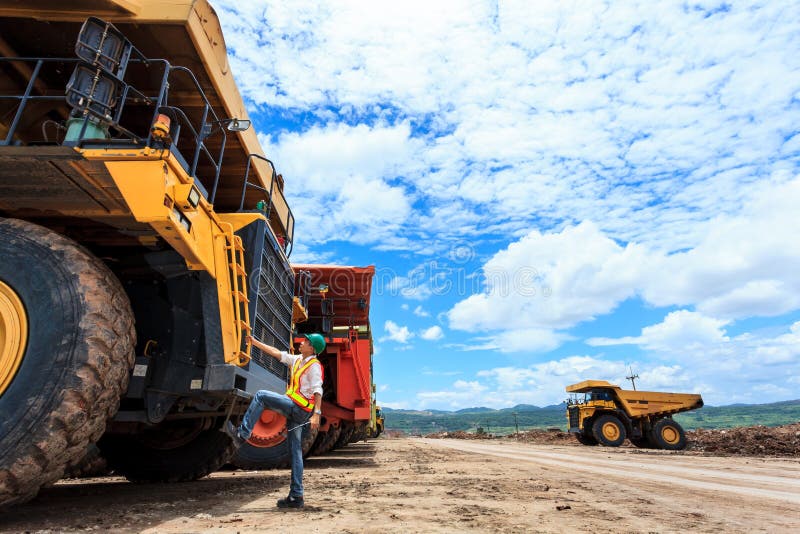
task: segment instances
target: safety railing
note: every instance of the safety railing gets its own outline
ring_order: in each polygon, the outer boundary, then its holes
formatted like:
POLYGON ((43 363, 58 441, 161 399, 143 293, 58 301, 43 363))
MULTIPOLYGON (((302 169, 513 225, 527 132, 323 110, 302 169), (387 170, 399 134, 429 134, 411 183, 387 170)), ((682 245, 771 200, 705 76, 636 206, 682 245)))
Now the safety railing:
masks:
POLYGON ((264 193, 266 198, 265 213, 267 220, 270 220, 272 214, 273 200, 273 195, 279 195, 286 207, 287 214, 285 220, 281 219, 279 214, 277 214, 279 223, 283 231, 283 236, 277 236, 283 247, 287 257, 291 255, 293 244, 294 220, 294 215, 286 202, 281 189, 274 187, 278 181, 274 165, 272 161, 265 157, 257 154, 249 154, 244 178, 241 191, 241 198, 239 207, 239 211, 244 210, 245 199, 248 188, 254 189, 264 193), (252 165, 253 159, 257 159, 267 162, 271 168, 270 186, 268 189, 258 184, 249 181, 249 177, 252 165))
MULTIPOLYGON (((209 201, 214 202, 219 184, 222 162, 227 140, 225 129, 219 126, 223 121, 214 110, 195 75, 188 68, 172 65, 164 59, 130 59, 129 65, 146 65, 148 69, 161 66, 160 81, 156 94, 148 96, 123 80, 115 80, 119 85, 109 105, 89 105, 82 112, 83 124, 73 139, 64 144, 89 147, 99 144, 104 146, 131 145, 142 147, 161 148, 177 151, 181 161, 186 163, 186 170, 188 174, 211 186, 209 201), (186 78, 202 104, 198 119, 192 120, 181 107, 169 105, 169 89, 179 75, 186 78), (137 132, 121 124, 125 113, 131 104, 152 107, 151 121, 140 125, 141 131, 137 132), (175 121, 167 139, 155 139, 151 128, 159 114, 165 114, 175 121), (99 121, 115 135, 102 139, 98 138, 90 126, 92 121, 99 121), (215 136, 219 137, 219 150, 213 155, 205 141, 215 136), (214 175, 208 176, 197 176, 201 158, 214 175), (188 161, 183 159, 183 150, 189 157, 188 161)), ((65 123, 69 117, 69 110, 60 104, 64 102, 64 93, 54 94, 53 78, 60 84, 59 91, 68 84, 63 74, 55 75, 53 71, 69 70, 69 66, 83 63, 79 58, 0 57, 0 65, 5 70, 13 70, 17 76, 27 78, 23 93, 0 94, 0 102, 13 102, 2 107, 13 112, 13 118, 0 145, 22 144, 17 138, 22 120, 31 103, 45 101, 53 102, 55 110, 65 123), (43 80, 42 74, 49 69, 50 82, 43 80)), ((88 92, 80 88, 72 88, 70 98, 77 100, 90 97, 88 92)), ((49 137, 44 132, 41 140, 34 139, 29 142, 50 142, 49 137)))

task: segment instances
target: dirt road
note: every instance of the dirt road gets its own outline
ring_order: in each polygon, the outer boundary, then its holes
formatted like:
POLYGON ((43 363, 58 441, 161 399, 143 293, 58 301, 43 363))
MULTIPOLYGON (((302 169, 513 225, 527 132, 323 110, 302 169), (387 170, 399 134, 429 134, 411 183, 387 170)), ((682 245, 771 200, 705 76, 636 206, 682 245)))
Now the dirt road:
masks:
POLYGON ((307 459, 306 488, 308 505, 302 511, 281 512, 274 507, 275 500, 287 493, 288 471, 253 472, 243 471, 221 472, 194 483, 163 485, 134 485, 116 477, 63 481, 42 493, 35 501, 0 514, 0 532, 78 532, 95 531, 148 532, 250 532, 282 529, 293 532, 550 532, 583 531, 641 532, 708 532, 799 531, 800 523, 800 461, 796 459, 712 457, 642 450, 523 444, 493 441, 385 439, 350 445, 324 457, 307 459))

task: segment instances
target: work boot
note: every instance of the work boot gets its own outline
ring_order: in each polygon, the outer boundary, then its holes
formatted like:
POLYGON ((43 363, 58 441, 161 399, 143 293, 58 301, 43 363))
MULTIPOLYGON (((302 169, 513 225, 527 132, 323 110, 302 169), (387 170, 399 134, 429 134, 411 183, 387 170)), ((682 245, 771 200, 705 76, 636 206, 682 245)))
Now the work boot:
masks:
POLYGON ((226 424, 223 430, 230 437, 233 442, 235 448, 240 448, 244 444, 245 440, 239 433, 239 429, 229 419, 226 424))
POLYGON ((295 497, 290 495, 286 498, 277 500, 277 508, 304 508, 304 501, 303 497, 295 497))

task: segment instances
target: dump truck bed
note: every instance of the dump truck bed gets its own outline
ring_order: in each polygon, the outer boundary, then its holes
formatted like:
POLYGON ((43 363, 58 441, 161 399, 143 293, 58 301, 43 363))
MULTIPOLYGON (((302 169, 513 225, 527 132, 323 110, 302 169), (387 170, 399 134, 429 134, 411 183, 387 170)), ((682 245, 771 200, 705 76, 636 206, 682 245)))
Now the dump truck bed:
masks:
POLYGON ((573 385, 567 386, 566 391, 570 393, 588 393, 598 390, 604 390, 611 391, 620 404, 631 418, 642 416, 658 416, 678 413, 703 407, 703 402, 701 394, 656 392, 631 390, 624 390, 617 386, 606 381, 594 380, 588 380, 573 385))
MULTIPOLYGON (((19 0, 0 0, 0 57, 33 58, 63 56, 63 50, 72 50, 82 23, 89 16, 100 17, 112 23, 148 58, 170 58, 171 64, 185 66, 193 72, 213 108, 227 117, 246 119, 248 115, 228 64, 226 48, 218 18, 206 0, 174 0, 168 3, 152 0, 75 0, 67 10, 61 2, 53 1, 43 9, 40 2, 34 8, 19 0)), ((227 136, 214 208, 219 212, 238 211, 248 154, 263 155, 255 128, 234 133, 227 136)), ((291 217, 283 192, 282 177, 273 174, 268 162, 253 158, 250 180, 273 192, 273 217, 284 224, 291 217)), ((33 65, 20 62, 6 62, 1 65, 0 90, 2 94, 21 94, 29 80, 33 65)), ((70 112, 65 101, 51 109, 42 111, 42 116, 20 126, 17 144, 41 143, 42 121, 45 117, 65 119, 70 112)), ((170 88, 170 104, 186 110, 189 116, 201 114, 204 103, 186 79, 170 88)), ((130 68, 131 83, 146 94, 156 89, 160 81, 151 69, 130 68)), ((50 94, 57 90, 63 95, 64 80, 56 80, 57 74, 43 70, 34 88, 34 94, 50 94)), ((248 189, 245 200, 245 208, 252 208, 264 196, 254 189, 248 189)), ((196 176, 213 176, 213 171, 201 162, 196 176)), ((209 139, 209 148, 214 154, 221 147, 213 145, 215 139, 209 139)), ((1 124, 0 135, 8 130, 8 124, 1 124)), ((291 242, 292 237, 290 227, 285 229, 291 242)), ((209 191, 212 185, 203 183, 209 191)), ((63 71, 71 72, 71 65, 63 71)))

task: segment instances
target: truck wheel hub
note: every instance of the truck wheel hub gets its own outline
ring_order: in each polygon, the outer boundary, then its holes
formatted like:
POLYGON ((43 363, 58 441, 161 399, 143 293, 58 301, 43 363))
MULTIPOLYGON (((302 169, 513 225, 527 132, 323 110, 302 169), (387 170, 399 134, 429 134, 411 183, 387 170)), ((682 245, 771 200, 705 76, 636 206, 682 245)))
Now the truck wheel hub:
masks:
POLYGON ((617 425, 613 423, 605 423, 602 428, 603 436, 608 439, 612 441, 618 439, 620 435, 619 429, 617 425))
POLYGON ((664 441, 670 444, 676 444, 679 440, 679 435, 675 428, 669 426, 665 426, 662 430, 661 434, 664 441))
POLYGON ((8 285, 0 281, 0 397, 10 385, 23 360, 27 341, 28 333, 27 315, 24 306, 15 291, 8 285))
POLYGON ((266 448, 275 446, 282 442, 286 439, 285 431, 287 427, 287 423, 286 418, 279 414, 270 410, 264 410, 261 416, 254 426, 253 431, 247 442, 256 447, 266 448))

